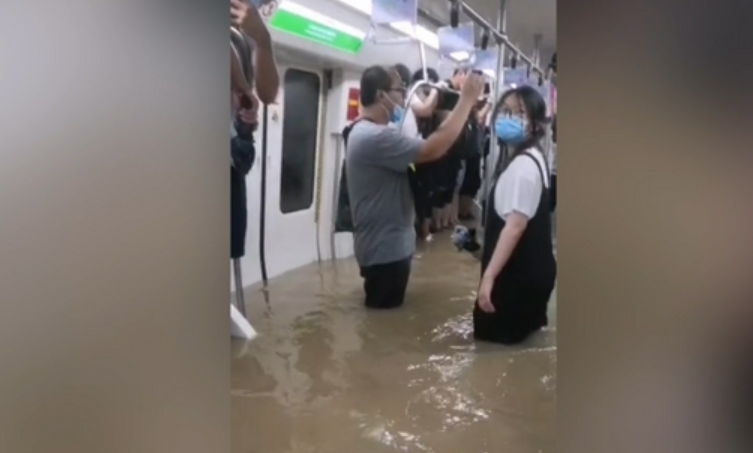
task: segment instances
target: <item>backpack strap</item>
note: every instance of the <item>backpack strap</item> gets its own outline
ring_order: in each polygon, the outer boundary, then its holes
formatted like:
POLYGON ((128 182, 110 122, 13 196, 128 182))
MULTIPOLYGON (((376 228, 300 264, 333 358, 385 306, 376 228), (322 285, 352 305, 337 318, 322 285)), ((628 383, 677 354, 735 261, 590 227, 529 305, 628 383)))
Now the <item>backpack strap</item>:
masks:
POLYGON ((345 127, 342 131, 341 134, 343 138, 343 142, 346 149, 347 151, 347 146, 348 138, 351 132, 355 125, 362 121, 373 122, 373 121, 367 118, 357 118, 352 122, 345 127))
MULTIPOLYGON (((548 190, 547 183, 549 179, 548 174, 549 176, 548 167, 545 162, 543 170, 537 158, 532 154, 528 151, 524 151, 519 155, 524 155, 530 157, 536 165, 539 171, 541 177, 542 185, 542 190, 548 190)), ((544 155, 544 160, 546 163, 546 158, 544 155)))
POLYGON ((355 120, 349 124, 345 126, 341 133, 345 147, 347 147, 348 139, 349 136, 353 128, 357 123, 361 121, 361 119, 360 118, 355 120))

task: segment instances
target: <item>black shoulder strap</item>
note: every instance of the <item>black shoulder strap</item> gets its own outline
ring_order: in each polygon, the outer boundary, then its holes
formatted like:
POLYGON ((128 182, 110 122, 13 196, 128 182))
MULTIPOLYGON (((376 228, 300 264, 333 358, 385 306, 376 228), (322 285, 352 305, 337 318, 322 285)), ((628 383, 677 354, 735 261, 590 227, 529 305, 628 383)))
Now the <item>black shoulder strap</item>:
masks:
MULTIPOLYGON (((545 162, 545 169, 542 169, 541 165, 536 157, 528 151, 523 152, 519 155, 524 155, 530 157, 534 162, 539 170, 542 182, 542 190, 548 190, 547 182, 549 178, 547 177, 549 174, 547 166, 545 162), (545 171, 546 168, 546 173, 545 171)), ((546 162, 546 157, 542 154, 546 162)))
POLYGON ((345 126, 345 127, 342 132, 343 142, 347 148, 348 138, 353 128, 357 123, 361 121, 361 119, 356 119, 356 120, 349 124, 345 126))
POLYGON ((367 118, 358 118, 346 126, 341 133, 343 140, 344 145, 347 146, 347 144, 348 138, 351 132, 355 125, 362 121, 373 122, 373 121, 367 118))

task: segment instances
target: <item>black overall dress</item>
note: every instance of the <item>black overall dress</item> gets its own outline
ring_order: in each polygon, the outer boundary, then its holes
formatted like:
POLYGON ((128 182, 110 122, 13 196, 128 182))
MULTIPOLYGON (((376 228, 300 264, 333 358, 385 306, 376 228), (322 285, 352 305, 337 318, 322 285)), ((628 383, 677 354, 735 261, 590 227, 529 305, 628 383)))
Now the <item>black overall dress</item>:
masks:
MULTIPOLYGON (((506 344, 514 344, 522 342, 532 333, 547 325, 547 305, 555 286, 556 274, 556 261, 554 255, 552 242, 549 191, 544 182, 549 174, 532 154, 523 151, 512 159, 532 159, 538 167, 542 180, 542 193, 536 213, 529 221, 525 230, 509 259, 495 280, 491 296, 491 301, 495 308, 495 313, 487 313, 481 310, 477 301, 473 311, 474 337, 478 340, 506 344)), ((496 182, 490 192, 490 208, 485 230, 484 247, 482 258, 482 276, 490 261, 505 223, 494 208, 496 182)))

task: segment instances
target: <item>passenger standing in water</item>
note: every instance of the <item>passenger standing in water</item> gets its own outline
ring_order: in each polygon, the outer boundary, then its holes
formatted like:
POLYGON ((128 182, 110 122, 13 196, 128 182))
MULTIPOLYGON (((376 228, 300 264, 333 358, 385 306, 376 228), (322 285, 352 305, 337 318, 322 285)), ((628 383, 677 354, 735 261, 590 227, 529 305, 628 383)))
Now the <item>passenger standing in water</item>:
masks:
MULTIPOLYGON (((437 221, 437 229, 443 229, 450 228, 459 223, 458 214, 459 191, 464 175, 464 167, 465 163, 462 157, 466 144, 466 131, 464 127, 463 133, 453 145, 452 151, 448 155, 443 161, 443 167, 444 176, 443 189, 439 191, 436 206, 440 207, 436 213, 435 218, 437 221)), ((468 76, 472 72, 467 68, 457 68, 454 72, 452 78, 447 81, 447 85, 451 88, 457 91, 461 90, 468 76)), ((470 114, 466 121, 470 121, 470 114)), ((466 122, 466 129, 468 125, 466 122)))
POLYGON ((235 28, 231 33, 231 180, 230 188, 231 216, 231 259, 237 259, 244 256, 247 227, 247 197, 246 177, 254 162, 255 148, 253 133, 257 125, 259 100, 266 105, 275 101, 279 86, 279 77, 272 48, 271 36, 258 11, 251 3, 241 0, 230 0, 231 26, 235 28))
POLYGON ((364 279, 365 305, 371 308, 393 308, 402 306, 410 274, 412 256, 415 250, 414 206, 407 169, 410 165, 434 161, 442 157, 458 137, 472 108, 483 88, 482 77, 471 77, 463 90, 457 106, 437 130, 425 140, 406 136, 388 124, 399 123, 403 114, 406 90, 397 72, 380 66, 373 66, 364 71, 360 83, 360 98, 362 109, 359 121, 353 125, 348 138, 346 153, 347 186, 353 217, 355 255, 364 279))
MULTIPOLYGON (((421 199, 416 201, 416 208, 420 234, 422 239, 428 242, 432 241, 433 198, 437 189, 437 169, 441 161, 416 165, 416 175, 421 192, 421 199)), ((440 93, 434 88, 419 89, 414 97, 410 102, 410 110, 416 119, 417 129, 422 138, 427 138, 441 123, 436 111, 440 93)), ((439 82, 438 73, 432 68, 427 68, 425 75, 422 68, 415 72, 411 78, 412 87, 424 81, 424 76, 428 77, 427 81, 435 84, 439 82)))
MULTIPOLYGON (((411 165, 408 170, 409 180, 411 184, 415 208, 416 222, 416 228, 420 238, 426 240, 430 240, 431 236, 429 232, 422 228, 426 214, 427 206, 430 212, 430 200, 428 197, 427 189, 420 176, 417 165, 411 165)), ((418 125, 417 116, 412 108, 405 108, 401 131, 405 136, 416 138, 421 138, 418 125)), ((398 64, 393 67, 398 74, 407 92, 410 92, 411 86, 411 73, 407 66, 402 64, 398 64)), ((412 105, 418 97, 414 95, 411 103, 412 105)), ((428 212, 428 218, 430 222, 431 213, 428 212)), ((400 124, 392 124, 399 128, 400 124)))
MULTIPOLYGON (((468 156, 465 162, 465 170, 462 183, 459 190, 458 217, 459 220, 474 220, 475 216, 473 214, 476 195, 481 186, 481 163, 488 134, 487 127, 487 119, 491 109, 492 104, 486 96, 484 99, 480 100, 474 112, 473 118, 469 121, 472 131, 472 135, 473 139, 466 145, 474 149, 468 151, 468 156)), ((487 83, 486 88, 490 88, 487 83)))
POLYGON ((547 305, 556 284, 556 262, 553 251, 549 194, 549 173, 546 159, 539 142, 545 136, 546 118, 546 104, 541 95, 532 87, 524 86, 505 93, 499 103, 495 129, 497 137, 508 145, 512 152, 507 165, 498 177, 490 193, 490 210, 485 228, 483 252, 481 257, 482 277, 473 314, 475 339, 507 344, 520 343, 532 333, 547 325, 547 305))

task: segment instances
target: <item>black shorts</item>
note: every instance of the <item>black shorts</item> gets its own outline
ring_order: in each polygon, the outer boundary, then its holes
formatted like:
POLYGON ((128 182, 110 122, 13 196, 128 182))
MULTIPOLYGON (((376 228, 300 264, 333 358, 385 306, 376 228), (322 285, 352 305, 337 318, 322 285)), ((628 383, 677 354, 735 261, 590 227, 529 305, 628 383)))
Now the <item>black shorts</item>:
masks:
POLYGON ((242 258, 245 254, 245 247, 247 227, 247 207, 246 180, 244 175, 231 166, 231 191, 230 195, 231 203, 231 259, 242 258))
POLYGON ((421 221, 431 217, 431 202, 429 188, 429 182, 426 178, 425 170, 417 166, 415 171, 409 169, 409 179, 412 191, 417 221, 421 222, 421 221))
POLYGON ((454 196, 454 188, 446 188, 437 191, 433 194, 432 201, 432 207, 438 209, 444 208, 452 203, 454 196))
POLYGON ((479 156, 466 160, 464 178, 459 192, 461 196, 475 197, 481 186, 481 157, 479 156))
POLYGON ((432 196, 432 207, 439 209, 446 207, 452 203, 457 187, 458 181, 457 181, 461 166, 461 161, 450 156, 439 162, 435 171, 436 186, 432 196))
POLYGON ((408 258, 394 262, 363 267, 360 268, 361 276, 364 278, 365 304, 367 308, 382 309, 396 308, 403 305, 411 270, 412 256, 408 258))

